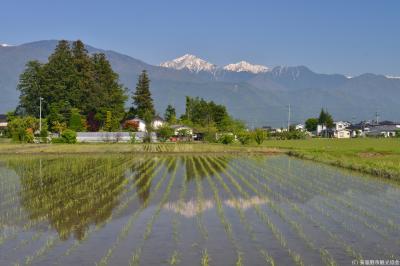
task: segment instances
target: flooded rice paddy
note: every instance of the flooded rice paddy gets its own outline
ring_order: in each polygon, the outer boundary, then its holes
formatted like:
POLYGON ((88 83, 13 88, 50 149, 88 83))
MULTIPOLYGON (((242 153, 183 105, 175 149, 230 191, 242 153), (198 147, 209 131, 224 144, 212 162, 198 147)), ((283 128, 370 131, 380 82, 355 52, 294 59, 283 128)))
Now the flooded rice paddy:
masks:
POLYGON ((0 265, 336 265, 351 265, 353 260, 368 259, 391 260, 400 259, 400 190, 398 185, 374 178, 307 161, 298 160, 285 156, 219 156, 215 155, 153 156, 88 156, 0 157, 0 265))

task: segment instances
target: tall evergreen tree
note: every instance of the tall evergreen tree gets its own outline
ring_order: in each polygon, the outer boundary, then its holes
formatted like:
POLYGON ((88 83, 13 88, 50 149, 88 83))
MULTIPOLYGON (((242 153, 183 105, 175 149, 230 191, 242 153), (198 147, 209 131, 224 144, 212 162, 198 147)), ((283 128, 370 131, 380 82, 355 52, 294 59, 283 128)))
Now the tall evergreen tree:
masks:
POLYGON ((326 111, 322 108, 318 119, 318 123, 327 127, 328 128, 332 128, 334 124, 332 116, 326 111))
POLYGON ((42 84, 43 88, 42 89, 46 90, 47 94, 43 96, 46 103, 51 104, 57 103, 61 105, 68 102, 76 107, 76 101, 74 101, 74 94, 72 90, 73 85, 74 81, 73 78, 76 74, 76 70, 74 64, 71 50, 68 41, 62 40, 58 44, 54 52, 50 56, 47 64, 44 65, 45 80, 45 84, 42 84))
POLYGON ((100 106, 101 101, 98 95, 94 81, 94 71, 92 62, 90 57, 82 41, 78 40, 72 43, 72 49, 73 61, 75 68, 76 73, 73 79, 73 85, 72 92, 74 96, 73 98, 76 102, 71 103, 74 107, 80 105, 82 111, 85 113, 96 110, 96 107, 100 106))
POLYGON ((152 96, 151 98, 150 85, 150 81, 148 77, 147 72, 143 70, 138 79, 137 85, 136 86, 136 90, 132 98, 134 102, 135 107, 135 111, 139 118, 149 120, 153 118, 155 114, 155 111, 152 96))
POLYGON ((62 40, 58 44, 53 53, 49 58, 48 63, 42 64, 36 61, 28 62, 25 71, 21 74, 18 88, 20 91, 20 100, 18 112, 38 117, 39 113, 39 97, 44 98, 42 112, 43 117, 50 115, 49 123, 50 127, 55 121, 69 123, 72 108, 78 108, 82 116, 89 120, 89 130, 98 130, 99 126, 104 124, 107 110, 111 112, 113 116, 113 128, 117 128, 124 115, 124 103, 127 98, 125 92, 123 85, 119 84, 118 76, 112 69, 110 64, 104 54, 96 54, 90 56, 83 43, 79 40, 73 43, 71 48, 68 41, 62 40))
MULTIPOLYGON (((43 67, 39 62, 35 60, 27 63, 25 71, 20 75, 19 83, 17 88, 20 92, 19 105, 17 109, 20 114, 26 114, 34 116, 39 116, 39 97, 46 97, 43 85, 44 82, 43 67)), ((47 102, 48 101, 44 102, 46 108, 44 108, 44 115, 48 114, 47 113, 47 102)))
MULTIPOLYGON (((96 96, 100 102, 95 108, 98 115, 97 117, 105 118, 107 111, 111 112, 113 117, 113 121, 119 122, 123 119, 124 115, 124 103, 128 97, 125 94, 125 89, 122 84, 118 84, 119 78, 118 74, 113 71, 111 66, 105 55, 102 53, 98 54, 94 54, 92 58, 94 75, 94 79, 96 90, 96 96)), ((102 119, 100 122, 103 123, 102 119)))

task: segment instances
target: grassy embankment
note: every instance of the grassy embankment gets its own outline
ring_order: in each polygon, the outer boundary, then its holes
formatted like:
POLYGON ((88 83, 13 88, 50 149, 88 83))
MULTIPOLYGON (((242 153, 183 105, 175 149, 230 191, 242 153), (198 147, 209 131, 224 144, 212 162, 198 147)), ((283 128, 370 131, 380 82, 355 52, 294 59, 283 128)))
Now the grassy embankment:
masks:
POLYGON ((400 180, 400 139, 379 139, 362 138, 358 139, 322 139, 300 140, 276 141, 269 141, 265 142, 264 146, 272 148, 277 148, 286 150, 289 155, 295 156, 300 158, 307 159, 355 170, 374 175, 397 180, 400 180))

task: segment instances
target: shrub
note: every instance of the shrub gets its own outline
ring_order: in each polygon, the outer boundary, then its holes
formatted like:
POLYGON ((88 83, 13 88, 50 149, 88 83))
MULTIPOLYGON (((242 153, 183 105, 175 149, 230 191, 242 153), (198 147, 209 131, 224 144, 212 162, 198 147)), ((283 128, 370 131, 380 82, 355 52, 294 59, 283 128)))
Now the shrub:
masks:
POLYGON ((238 134, 238 138, 239 142, 243 145, 249 144, 251 141, 251 134, 247 132, 243 132, 238 134))
POLYGON ((33 143, 34 141, 34 137, 33 130, 30 128, 29 128, 25 130, 25 134, 24 138, 25 142, 29 143, 33 143))
POLYGON ((132 144, 136 143, 136 134, 135 133, 131 133, 130 138, 130 143, 132 144))
POLYGON ((218 141, 223 144, 232 144, 234 141, 235 140, 234 135, 230 134, 225 134, 221 136, 218 141))
POLYGON ((157 131, 157 135, 158 139, 162 142, 164 142, 174 135, 174 129, 168 126, 161 126, 157 131))
POLYGON ((63 143, 67 143, 71 144, 76 143, 77 139, 76 140, 77 135, 76 132, 70 129, 65 130, 61 135, 62 140, 63 138, 63 143))
POLYGON ((260 129, 256 129, 253 133, 253 137, 256 143, 259 145, 263 143, 267 136, 267 134, 264 130, 260 129))
POLYGON ((69 128, 75 131, 82 131, 84 130, 84 126, 82 122, 83 122, 82 116, 80 115, 79 110, 74 108, 74 109, 71 110, 71 115, 69 123, 69 128))

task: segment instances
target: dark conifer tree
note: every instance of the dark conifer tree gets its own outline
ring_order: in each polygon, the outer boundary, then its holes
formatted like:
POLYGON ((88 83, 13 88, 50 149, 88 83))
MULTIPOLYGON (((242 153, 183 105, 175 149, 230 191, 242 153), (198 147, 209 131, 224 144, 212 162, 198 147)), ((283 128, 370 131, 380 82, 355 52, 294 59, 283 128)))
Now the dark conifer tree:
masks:
POLYGON ((152 96, 151 98, 150 85, 150 81, 148 77, 147 72, 143 70, 138 79, 137 85, 136 86, 136 90, 132 98, 134 102, 135 107, 135 111, 138 117, 145 120, 149 120, 153 118, 155 114, 155 111, 152 96))

